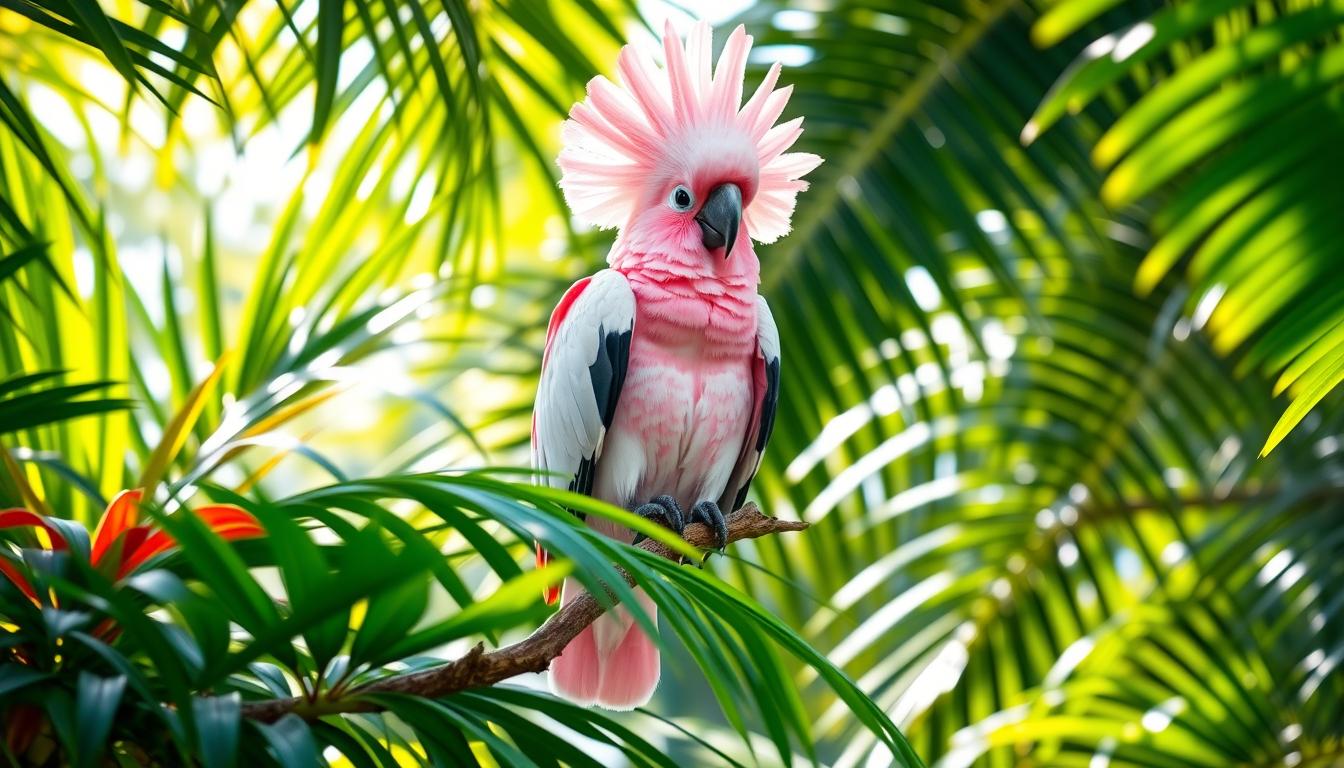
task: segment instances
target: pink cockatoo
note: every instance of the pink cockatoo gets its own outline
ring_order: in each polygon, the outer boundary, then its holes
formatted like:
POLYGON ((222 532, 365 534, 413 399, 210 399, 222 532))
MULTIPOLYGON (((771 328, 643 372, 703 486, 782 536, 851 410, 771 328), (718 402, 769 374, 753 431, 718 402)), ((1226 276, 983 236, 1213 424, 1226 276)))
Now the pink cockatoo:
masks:
MULTIPOLYGON (((692 29, 684 48, 669 23, 664 36, 665 68, 656 67, 630 45, 621 50, 618 61, 619 85, 599 76, 589 82, 586 99, 574 105, 564 126, 560 185, 575 217, 598 227, 620 229, 605 269, 569 288, 551 316, 533 420, 532 459, 547 484, 571 489, 616 504, 680 532, 688 522, 701 521, 714 528, 721 548, 726 542, 725 513, 741 507, 771 432, 779 392, 780 346, 775 323, 764 298, 758 295, 759 265, 752 242, 773 242, 788 232, 797 194, 808 186, 801 178, 822 162, 817 155, 787 151, 802 133, 800 118, 777 125, 792 88, 775 88, 781 67, 774 65, 745 106, 741 102, 750 38, 740 25, 730 35, 711 76, 711 31, 703 22, 692 29)), ((660 675, 658 647, 620 606, 579 634, 550 666, 550 685, 557 694, 581 703, 626 710, 648 702, 660 675)), ((630 542, 633 531, 593 518, 588 524, 609 536, 630 542)), ((563 588, 566 602, 583 589, 569 578, 563 588)), ((635 590, 644 610, 656 616, 651 599, 635 590)))

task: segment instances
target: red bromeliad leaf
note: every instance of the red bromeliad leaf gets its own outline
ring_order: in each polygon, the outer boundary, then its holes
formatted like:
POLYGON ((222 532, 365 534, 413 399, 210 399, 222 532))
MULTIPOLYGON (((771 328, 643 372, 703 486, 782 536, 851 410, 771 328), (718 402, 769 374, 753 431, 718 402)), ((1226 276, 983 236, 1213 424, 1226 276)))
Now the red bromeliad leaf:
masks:
POLYGON ((165 532, 160 531, 148 536, 140 546, 134 550, 129 550, 120 567, 117 574, 118 580, 128 574, 153 557, 176 547, 176 542, 174 538, 165 532))
POLYGON ((10 711, 4 724, 4 738, 6 746, 11 753, 21 756, 27 751, 33 740, 42 731, 43 715, 42 710, 33 704, 16 704, 10 711))
MULTIPOLYGON (((237 507, 225 505, 199 507, 191 512, 197 516, 215 533, 225 540, 234 540, 262 536, 266 532, 251 514, 237 507)), ((176 540, 167 532, 157 530, 136 547, 131 547, 128 539, 125 556, 116 577, 122 578, 150 559, 177 546, 176 540)))
POLYGON ((35 604, 39 604, 36 592, 23 574, 6 558, 0 556, 0 573, 4 574, 9 580, 35 604))
MULTIPOLYGON (((122 491, 109 506, 97 529, 92 547, 91 560, 94 565, 98 564, 103 556, 121 534, 133 528, 138 521, 138 507, 142 497, 142 493, 139 489, 122 491)), ((129 540, 123 551, 132 550, 129 540)))
MULTIPOLYGON (((151 533, 149 525, 138 525, 141 490, 127 490, 119 494, 109 506, 96 531, 91 551, 91 564, 98 566, 107 555, 118 555, 114 578, 120 580, 153 557, 176 547, 176 541, 168 532, 158 531, 151 533)), ((226 541, 261 536, 266 532, 252 515, 238 507, 227 505, 211 505, 183 512, 197 515, 211 530, 226 541)), ((65 538, 40 515, 25 509, 16 508, 0 511, 0 529, 22 527, 39 528, 47 532, 53 549, 60 551, 67 549, 65 538)), ((21 571, 5 558, 0 557, 0 572, 35 602, 36 592, 21 571)))
POLYGON ((126 564, 132 554, 142 547, 150 535, 150 528, 146 525, 133 527, 125 533, 122 541, 120 554, 117 561, 117 566, 114 573, 115 578, 119 579, 129 570, 126 564))
MULTIPOLYGON (((57 529, 47 523, 44 517, 25 509, 16 508, 0 511, 0 529, 28 527, 46 530, 52 548, 58 551, 67 550, 67 542, 57 529)), ((40 604, 35 589, 19 569, 6 558, 0 556, 0 573, 6 577, 35 604, 40 604)))
MULTIPOLYGON (((162 531, 151 532, 150 525, 137 525, 142 494, 141 490, 128 490, 119 494, 109 506, 97 528, 90 555, 91 564, 97 566, 106 558, 113 557, 117 565, 112 576, 118 582, 150 559, 176 547, 177 543, 171 535, 162 531)), ((195 514, 214 532, 226 541, 265 535, 265 531, 251 514, 237 507, 225 505, 212 505, 193 510, 184 510, 181 514, 195 514)), ((52 549, 63 550, 69 548, 63 536, 40 515, 24 509, 0 510, 0 529, 23 527, 39 528, 47 531, 52 549)), ((7 578, 36 605, 41 605, 35 589, 21 570, 4 555, 0 555, 0 574, 7 578)), ((93 630, 94 636, 110 642, 121 633, 112 619, 104 618, 93 630)))
POLYGON ((227 540, 232 540, 262 536, 265 532, 255 517, 240 508, 229 505, 213 505, 198 508, 192 511, 217 534, 227 540))
POLYGON ((0 511, 0 529, 24 527, 39 528, 46 531, 50 538, 52 548, 57 551, 64 551, 67 547, 66 541, 56 528, 47 523, 43 516, 21 508, 14 508, 0 511))
POLYGON ((92 629, 91 634, 95 637, 109 643, 114 641, 120 636, 121 631, 112 618, 105 618, 92 629))

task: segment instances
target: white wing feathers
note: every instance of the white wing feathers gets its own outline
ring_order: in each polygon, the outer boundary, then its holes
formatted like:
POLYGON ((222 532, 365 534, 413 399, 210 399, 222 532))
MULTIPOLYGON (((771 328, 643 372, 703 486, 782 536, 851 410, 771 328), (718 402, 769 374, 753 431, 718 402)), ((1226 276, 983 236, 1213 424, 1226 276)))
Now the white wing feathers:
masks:
POLYGON ((570 288, 558 306, 551 320, 535 408, 532 440, 534 468, 542 474, 538 481, 553 487, 566 488, 587 494, 591 492, 595 462, 601 454, 603 439, 614 415, 626 371, 635 318, 635 297, 624 275, 612 270, 604 270, 570 288))

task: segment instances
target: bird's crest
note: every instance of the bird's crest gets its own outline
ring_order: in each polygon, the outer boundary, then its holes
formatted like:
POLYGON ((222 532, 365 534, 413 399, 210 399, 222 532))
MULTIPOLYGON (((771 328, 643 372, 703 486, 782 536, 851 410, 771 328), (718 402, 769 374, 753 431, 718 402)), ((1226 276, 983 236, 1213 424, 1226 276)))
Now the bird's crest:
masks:
POLYGON ((807 153, 785 153, 802 133, 802 118, 775 125, 791 94, 792 86, 775 89, 781 66, 775 62, 745 106, 741 103, 747 58, 753 40, 740 25, 730 34, 711 77, 711 30, 705 22, 696 23, 683 47, 669 21, 664 32, 665 67, 659 68, 628 44, 620 50, 617 69, 619 85, 599 75, 587 84, 587 97, 574 105, 564 126, 564 145, 558 160, 563 173, 560 185, 575 216, 600 228, 623 227, 644 198, 651 179, 662 179, 691 163, 696 153, 726 154, 757 173, 744 216, 747 231, 757 242, 772 242, 788 232, 797 194, 808 187, 800 178, 821 163, 821 157, 807 153))

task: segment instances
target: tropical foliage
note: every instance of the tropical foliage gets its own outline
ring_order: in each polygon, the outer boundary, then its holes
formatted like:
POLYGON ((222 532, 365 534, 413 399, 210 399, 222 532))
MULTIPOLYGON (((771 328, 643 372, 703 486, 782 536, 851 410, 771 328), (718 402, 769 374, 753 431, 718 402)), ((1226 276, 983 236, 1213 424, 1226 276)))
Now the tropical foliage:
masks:
POLYGON ((1344 374, 1344 270, 1338 231, 1344 7, 1327 2, 1059 0, 1055 3, 835 0, 821 13, 763 0, 740 12, 764 57, 784 59, 808 150, 824 156, 787 239, 761 249, 764 286, 786 347, 781 412, 756 492, 770 513, 812 521, 809 532, 740 544, 699 572, 590 535, 563 507, 621 516, 617 510, 528 488, 521 465, 545 312, 572 278, 598 265, 609 236, 572 230, 554 183, 557 124, 590 75, 607 68, 645 9, 615 2, 229 2, 17 0, 0 4, 0 501, 4 530, 0 699, 10 762, 314 762, 538 765, 775 763, 1001 765, 1335 765, 1344 749, 1344 590, 1339 391, 1344 374), (620 586, 616 566, 636 575, 661 606, 666 678, 654 708, 626 715, 583 710, 514 684, 437 699, 380 696, 387 714, 350 711, 358 685, 518 636, 545 618, 539 590, 570 573, 620 586), (320 717, 261 723, 242 715, 248 701, 305 696, 320 717), (539 572, 528 565, 533 537, 563 556, 539 572))
MULTIPOLYGON (((1331 5, 1180 2, 1160 5, 1065 0, 1041 9, 1006 3, 842 4, 828 14, 756 11, 761 38, 806 47, 811 62, 795 75, 814 150, 829 158, 792 236, 766 257, 766 286, 785 338, 817 341, 793 346, 782 389, 787 393, 764 490, 815 523, 801 557, 795 542, 765 543, 761 563, 823 597, 819 606, 788 585, 777 589, 786 617, 878 699, 930 763, 1092 765, 1335 764, 1341 747, 1340 689, 1338 392, 1306 420, 1300 416, 1336 382, 1332 332, 1341 305, 1330 290, 1343 262, 1325 213, 1339 189, 1322 180, 1338 166, 1334 149, 1312 148, 1339 140, 1338 81, 1317 68, 1343 50, 1331 5), (1284 367, 1307 378, 1280 422, 1273 377, 1284 367)), ((815 705, 825 724, 843 728, 844 714, 822 694, 815 705)), ((870 740, 855 734, 839 764, 861 764, 870 740)), ((771 583, 743 568, 740 577, 761 591, 771 583)))
POLYGON ((0 556, 6 659, 0 670, 6 753, 11 762, 95 764, 105 756, 132 763, 229 765, 256 760, 303 766, 339 757, 353 764, 464 763, 604 765, 613 751, 641 764, 672 765, 660 731, 711 757, 720 749, 652 712, 619 720, 510 685, 430 701, 399 694, 357 695, 362 684, 457 657, 479 641, 496 644, 545 618, 540 592, 573 571, 597 593, 630 596, 617 568, 634 574, 663 607, 665 639, 691 651, 734 731, 738 759, 785 761, 818 753, 810 723, 787 679, 786 657, 816 668, 884 744, 910 755, 893 723, 821 655, 753 599, 713 578, 590 533, 566 509, 618 515, 662 539, 668 535, 620 511, 529 488, 526 472, 442 472, 481 463, 494 423, 526 422, 526 408, 502 410, 471 394, 499 377, 535 377, 537 328, 560 281, 554 275, 504 272, 502 230, 523 246, 549 236, 578 255, 597 251, 560 220, 547 135, 596 64, 559 30, 590 30, 614 53, 622 9, 583 8, 557 17, 528 3, 494 15, 451 3, 445 7, 337 6, 132 5, 113 15, 90 3, 8 6, 3 157, 4 322, 0 332, 0 426, 5 437, 0 524, 11 543, 0 556), (246 715, 250 703, 299 695, 307 712, 266 723, 246 715), (378 439, 345 462, 323 449, 326 435, 343 430, 378 439), (359 391, 400 422, 341 423, 340 412, 360 406, 359 391), (563 558, 541 571, 529 568, 534 539, 563 558), (256 251, 246 251, 254 214, 267 222, 256 251), (137 186, 124 157, 154 161, 137 186), (260 145, 260 183, 240 172, 260 145), (296 116, 303 125, 294 144, 278 146, 296 116), (536 201, 530 210, 501 204, 521 192, 536 201), (88 81, 108 65, 126 80, 88 81))

